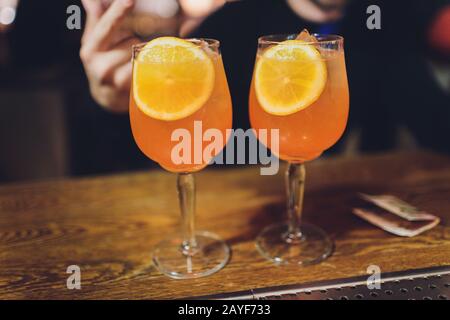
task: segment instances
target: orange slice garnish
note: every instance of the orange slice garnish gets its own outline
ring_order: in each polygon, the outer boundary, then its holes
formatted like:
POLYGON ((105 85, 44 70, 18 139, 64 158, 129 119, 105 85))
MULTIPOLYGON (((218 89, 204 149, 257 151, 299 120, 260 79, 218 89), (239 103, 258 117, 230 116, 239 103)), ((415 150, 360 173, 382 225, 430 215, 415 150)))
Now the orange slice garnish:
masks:
POLYGON ((207 53, 203 51, 201 47, 188 41, 173 37, 161 37, 148 42, 140 51, 134 62, 133 71, 133 97, 139 109, 150 117, 161 120, 171 121, 188 117, 200 109, 210 97, 214 87, 215 74, 213 62, 207 53))
POLYGON ((255 89, 258 100, 263 109, 268 113, 281 116, 292 114, 308 107, 319 98, 325 87, 327 80, 327 69, 326 64, 318 50, 310 43, 300 40, 288 40, 267 49, 259 58, 256 64, 255 71, 255 89))

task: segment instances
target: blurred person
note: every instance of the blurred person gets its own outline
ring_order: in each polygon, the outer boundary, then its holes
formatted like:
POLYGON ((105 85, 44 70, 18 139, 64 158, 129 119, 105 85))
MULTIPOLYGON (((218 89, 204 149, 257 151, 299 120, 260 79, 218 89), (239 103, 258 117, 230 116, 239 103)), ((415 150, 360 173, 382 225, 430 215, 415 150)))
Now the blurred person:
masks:
MULTIPOLYGON (((202 17, 201 23, 190 29, 187 37, 208 37, 220 40, 226 70, 234 106, 234 127, 249 128, 247 101, 258 37, 265 34, 294 33, 306 28, 313 32, 342 34, 345 38, 347 67, 349 79, 351 108, 348 129, 344 138, 331 152, 339 151, 345 147, 366 151, 386 150, 396 147, 399 139, 398 128, 404 126, 410 130, 420 145, 442 151, 450 151, 450 145, 446 139, 450 130, 450 115, 448 93, 438 85, 429 64, 431 44, 429 40, 429 33, 440 13, 448 8, 448 0, 419 1, 375 1, 315 0, 245 0, 229 2, 211 11, 208 17, 202 17), (381 30, 370 30, 366 27, 367 7, 374 4, 381 7, 381 30)), ((87 12, 88 19, 82 42, 81 55, 90 84, 93 97, 107 109, 120 112, 127 112, 131 71, 130 61, 131 53, 130 45, 139 41, 130 31, 120 30, 133 7, 132 0, 115 0, 108 8, 96 9, 86 0, 84 4, 87 12)), ((127 123, 128 133, 122 132, 128 144, 133 144, 127 123)), ((180 35, 182 23, 178 23, 174 35, 180 35)), ((126 114, 123 121, 128 121, 126 114)))
POLYGON ((139 151, 132 138, 128 115, 128 105, 131 71, 131 45, 161 35, 174 35, 187 34, 205 19, 205 14, 212 13, 225 3, 221 0, 206 0, 206 6, 199 6, 197 0, 137 0, 130 2, 118 0, 84 0, 82 4, 86 12, 86 27, 83 31, 80 53, 88 83, 88 88, 95 103, 81 90, 73 93, 70 103, 78 105, 72 107, 67 119, 71 124, 71 172, 76 175, 96 174, 151 167, 155 165, 139 151), (97 104, 104 108, 99 108, 97 104))
POLYGON ((82 0, 87 16, 80 54, 90 85, 90 89, 93 97, 100 105, 112 111, 119 112, 127 111, 131 78, 131 47, 143 41, 141 37, 165 34, 179 35, 187 33, 201 23, 202 19, 222 5, 224 1, 210 0, 203 1, 193 0, 180 0, 181 12, 176 1, 160 0, 143 1, 129 0, 104 1, 92 0, 82 0), (132 14, 133 8, 137 10, 131 20, 127 18, 132 14), (154 13, 151 17, 146 13, 154 13), (152 2, 158 6, 151 6, 152 2))
POLYGON ((128 102, 131 77, 131 47, 135 44, 141 43, 140 39, 136 37, 131 29, 120 28, 126 16, 131 10, 134 4, 132 0, 122 0, 114 1, 109 8, 105 8, 101 1, 93 0, 82 0, 87 15, 84 33, 81 42, 80 56, 85 68, 87 76, 89 80, 90 88, 93 97, 101 105, 115 111, 124 110, 128 102))

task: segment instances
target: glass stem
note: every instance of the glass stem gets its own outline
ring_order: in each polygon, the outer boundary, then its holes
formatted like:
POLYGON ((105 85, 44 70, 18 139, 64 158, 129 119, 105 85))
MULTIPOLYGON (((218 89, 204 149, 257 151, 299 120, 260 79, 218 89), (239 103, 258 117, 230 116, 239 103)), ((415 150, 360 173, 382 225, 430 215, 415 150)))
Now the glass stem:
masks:
POLYGON ((193 255, 196 251, 197 245, 195 235, 195 191, 196 193, 194 175, 191 173, 179 173, 177 177, 177 185, 180 207, 182 217, 183 239, 181 249, 184 255, 193 255))
POLYGON ((285 177, 287 196, 287 207, 289 223, 288 224, 288 232, 284 236, 286 241, 290 243, 297 242, 302 240, 302 234, 300 226, 303 206, 303 202, 305 178, 305 167, 304 163, 293 163, 289 162, 285 177))

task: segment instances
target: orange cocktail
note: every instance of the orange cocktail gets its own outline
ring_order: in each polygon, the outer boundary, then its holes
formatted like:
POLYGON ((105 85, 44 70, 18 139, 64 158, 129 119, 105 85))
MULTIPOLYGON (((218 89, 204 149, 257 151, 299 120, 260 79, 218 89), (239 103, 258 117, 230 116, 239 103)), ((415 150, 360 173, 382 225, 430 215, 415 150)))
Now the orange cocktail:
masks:
MULTIPOLYGON (((343 50, 335 50, 323 49, 321 58, 326 65, 327 71, 327 76, 325 87, 316 100, 302 110, 286 115, 274 115, 265 111, 256 97, 254 79, 252 82, 249 101, 249 110, 252 127, 256 129, 268 128, 279 129, 280 140, 279 145, 279 158, 288 161, 307 161, 316 158, 325 150, 333 146, 341 136, 346 126, 348 114, 349 96, 344 55, 343 50)), ((263 59, 261 52, 265 49, 261 49, 257 56, 257 61, 263 59)))
MULTIPOLYGON (((201 49, 209 57, 213 71, 213 79, 204 79, 202 73, 196 74, 202 63, 194 60, 189 62, 189 57, 184 61, 180 58, 172 62, 161 63, 157 61, 146 61, 140 62, 135 59, 133 64, 150 69, 159 68, 168 73, 166 83, 162 83, 152 75, 147 78, 144 69, 141 79, 136 79, 143 86, 147 87, 143 90, 168 91, 166 95, 174 97, 168 103, 167 109, 160 112, 146 113, 146 109, 137 107, 135 95, 131 95, 130 102, 130 117, 134 139, 141 150, 146 156, 157 162, 168 171, 177 172, 192 172, 200 170, 206 166, 211 158, 198 157, 194 159, 195 152, 194 148, 196 143, 201 143, 202 152, 208 144, 202 139, 194 141, 194 121, 201 121, 201 128, 203 132, 211 128, 219 129, 226 138, 226 130, 232 127, 232 116, 231 99, 221 56, 218 50, 218 42, 210 40, 210 43, 204 41, 201 49), (192 139, 190 163, 175 164, 172 158, 172 150, 180 142, 176 139, 172 140, 172 135, 175 129, 186 129, 190 134, 192 139), (183 93, 207 97, 199 101, 200 107, 193 111, 197 106, 193 104, 187 107, 183 107, 183 93), (181 105, 180 110, 169 110, 177 105, 181 105), (177 81, 177 70, 181 79, 177 81), (174 72, 173 76, 168 74, 174 72), (208 88, 203 89, 202 85, 208 88)), ((202 46, 201 40, 190 40, 195 45, 202 46)), ((150 97, 161 101, 168 98, 163 96, 150 97)), ((135 50, 145 50, 143 45, 135 50)), ((223 139, 224 146, 227 139, 223 139)))
POLYGON ((232 125, 232 109, 230 95, 220 53, 218 41, 209 39, 181 39, 173 37, 161 37, 133 48, 133 71, 129 110, 131 126, 135 141, 144 154, 158 163, 168 171, 177 172, 177 186, 183 225, 181 236, 172 235, 155 247, 152 260, 157 269, 168 276, 176 279, 195 278, 209 275, 223 268, 230 256, 229 246, 215 234, 208 232, 195 232, 195 184, 193 172, 203 169, 219 153, 226 143, 227 131, 232 125), (212 129, 221 140, 215 140, 215 147, 210 150, 208 138, 204 139, 203 133, 212 129))
POLYGON ((304 163, 320 156, 323 151, 331 147, 343 134, 348 119, 349 97, 342 36, 322 35, 310 36, 306 30, 298 35, 278 35, 261 37, 258 42, 258 48, 249 100, 250 123, 258 135, 258 129, 266 129, 269 133, 278 128, 279 139, 275 147, 271 138, 261 140, 278 156, 289 163, 286 173, 288 223, 284 223, 267 227, 257 238, 257 247, 261 254, 276 263, 292 263, 302 265, 318 262, 330 255, 332 251, 332 242, 321 229, 301 222, 305 173, 304 163))

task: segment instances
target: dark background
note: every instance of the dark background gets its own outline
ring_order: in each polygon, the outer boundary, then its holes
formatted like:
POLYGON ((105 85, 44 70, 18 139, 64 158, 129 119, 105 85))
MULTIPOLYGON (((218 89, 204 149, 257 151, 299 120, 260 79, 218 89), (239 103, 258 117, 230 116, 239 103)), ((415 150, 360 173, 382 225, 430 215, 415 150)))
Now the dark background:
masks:
MULTIPOLYGON (((283 0, 243 0, 227 4, 207 18, 191 35, 219 39, 233 100, 234 127, 248 128, 247 98, 256 49, 257 37, 265 34, 294 33, 306 28, 313 32, 336 33, 344 36, 350 91, 350 119, 345 135, 326 155, 341 154, 351 156, 361 153, 423 148, 446 153, 450 152, 449 47, 449 22, 447 18, 447 32, 441 28, 438 37, 433 37, 432 30, 437 17, 449 7, 449 1, 436 0, 416 1, 350 1, 343 19, 326 25, 310 23, 293 13, 283 0), (382 30, 368 30, 366 26, 366 7, 375 3, 381 7, 382 30)), ((43 179, 58 177, 100 174, 156 167, 140 153, 133 140, 129 126, 127 114, 112 114, 100 107, 91 99, 86 78, 79 57, 79 49, 82 30, 68 30, 66 26, 66 8, 73 4, 82 5, 79 1, 21 0, 17 9, 17 17, 12 25, 0 30, 0 182, 43 179)))

